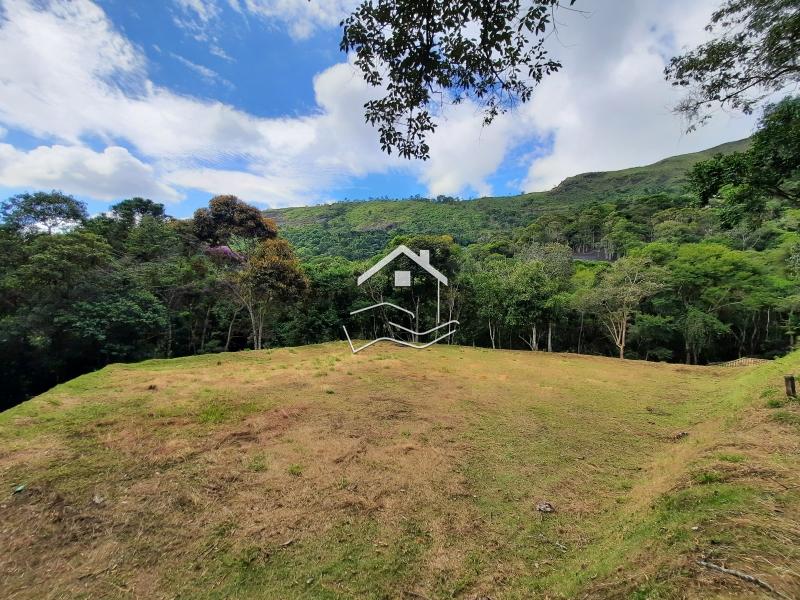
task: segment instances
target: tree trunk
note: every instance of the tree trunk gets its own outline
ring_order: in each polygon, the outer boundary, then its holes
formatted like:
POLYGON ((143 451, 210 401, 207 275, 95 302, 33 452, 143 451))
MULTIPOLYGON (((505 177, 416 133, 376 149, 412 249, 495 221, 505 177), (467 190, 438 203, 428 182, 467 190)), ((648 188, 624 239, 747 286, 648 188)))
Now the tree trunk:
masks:
POLYGON ((232 330, 236 317, 241 310, 241 308, 237 308, 234 312, 231 318, 229 325, 224 351, 227 352, 229 351, 229 347, 232 335, 232 330))
POLYGON ((263 349, 263 336, 264 314, 264 308, 259 306, 258 313, 258 326, 257 328, 258 332, 257 349, 259 350, 263 349))
POLYGON ((547 349, 547 352, 552 352, 552 329, 553 323, 548 321, 547 349))
POLYGON ((203 325, 201 336, 200 353, 204 353, 204 347, 205 341, 208 325, 211 307, 210 304, 207 309, 203 325))
POLYGON ((168 333, 167 340, 166 357, 171 359, 172 355, 172 345, 173 331, 171 315, 172 314, 168 314, 168 333))
POLYGON ((251 323, 251 327, 253 339, 253 345, 254 349, 258 349, 258 341, 257 320, 252 306, 249 304, 246 306, 251 323))

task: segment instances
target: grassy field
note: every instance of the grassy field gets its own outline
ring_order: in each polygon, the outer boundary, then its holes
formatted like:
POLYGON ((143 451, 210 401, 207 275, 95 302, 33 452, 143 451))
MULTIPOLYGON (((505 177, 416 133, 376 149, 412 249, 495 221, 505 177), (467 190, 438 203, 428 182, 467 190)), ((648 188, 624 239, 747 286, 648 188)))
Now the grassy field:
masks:
POLYGON ((292 349, 215 355, 112 366, 76 379, 0 415, 0 580, 5 598, 694 598, 800 597, 800 405, 782 401, 782 375, 800 368, 800 353, 757 367, 730 368, 692 367, 563 354, 499 351, 439 346, 421 352, 385 346, 353 356, 342 343, 292 349), (700 559, 750 574, 776 591, 697 564, 700 559), (554 512, 536 510, 543 501, 553 504, 554 512))

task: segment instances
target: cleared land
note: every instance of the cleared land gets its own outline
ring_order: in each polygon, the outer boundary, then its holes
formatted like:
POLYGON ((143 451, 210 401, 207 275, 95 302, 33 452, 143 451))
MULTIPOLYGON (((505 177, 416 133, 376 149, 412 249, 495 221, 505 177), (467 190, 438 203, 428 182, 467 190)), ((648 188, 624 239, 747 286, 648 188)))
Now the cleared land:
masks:
POLYGON ((0 575, 4 597, 179 598, 592 598, 778 597, 751 582, 697 565, 701 559, 756 576, 788 598, 800 595, 800 405, 782 402, 782 375, 800 368, 800 353, 755 368, 690 367, 561 354, 496 351, 440 346, 422 352, 385 346, 352 357, 343 343, 293 349, 216 355, 113 366, 76 379, 0 415, 0 575), (556 512, 538 512, 539 502, 551 502, 556 512))

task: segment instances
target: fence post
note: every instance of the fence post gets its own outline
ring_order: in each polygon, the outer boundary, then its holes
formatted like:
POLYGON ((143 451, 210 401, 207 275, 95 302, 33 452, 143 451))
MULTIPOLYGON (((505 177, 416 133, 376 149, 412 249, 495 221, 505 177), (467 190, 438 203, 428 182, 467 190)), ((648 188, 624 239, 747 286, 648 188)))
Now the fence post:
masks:
POLYGON ((797 397, 796 388, 796 383, 794 375, 787 375, 783 378, 785 379, 785 384, 786 394, 788 397, 795 398, 797 397))

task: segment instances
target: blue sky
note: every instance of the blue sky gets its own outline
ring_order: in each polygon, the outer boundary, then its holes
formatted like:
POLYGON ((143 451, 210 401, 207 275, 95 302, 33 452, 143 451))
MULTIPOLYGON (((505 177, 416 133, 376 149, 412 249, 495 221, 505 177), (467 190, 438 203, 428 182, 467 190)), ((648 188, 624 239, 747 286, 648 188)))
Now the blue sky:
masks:
POLYGON ((440 115, 429 162, 409 162, 381 153, 375 131, 363 123, 362 104, 377 93, 364 83, 339 48, 339 20, 354 6, 353 0, 167 0, 161 2, 121 0, 0 0, 0 195, 55 187, 85 200, 94 214, 126 196, 143 195, 165 203, 170 214, 186 217, 216 193, 232 193, 260 206, 277 207, 371 197, 450 194, 465 197, 512 194, 551 187, 567 176, 584 171, 623 168, 745 137, 752 131, 753 117, 721 114, 697 134, 684 135, 682 123, 669 111, 679 96, 660 75, 665 61, 682 48, 699 42, 714 2, 635 0, 606 3, 583 0, 584 14, 564 14, 550 49, 564 64, 564 71, 543 83, 533 101, 483 128, 479 108, 469 104, 446 108, 440 115))

